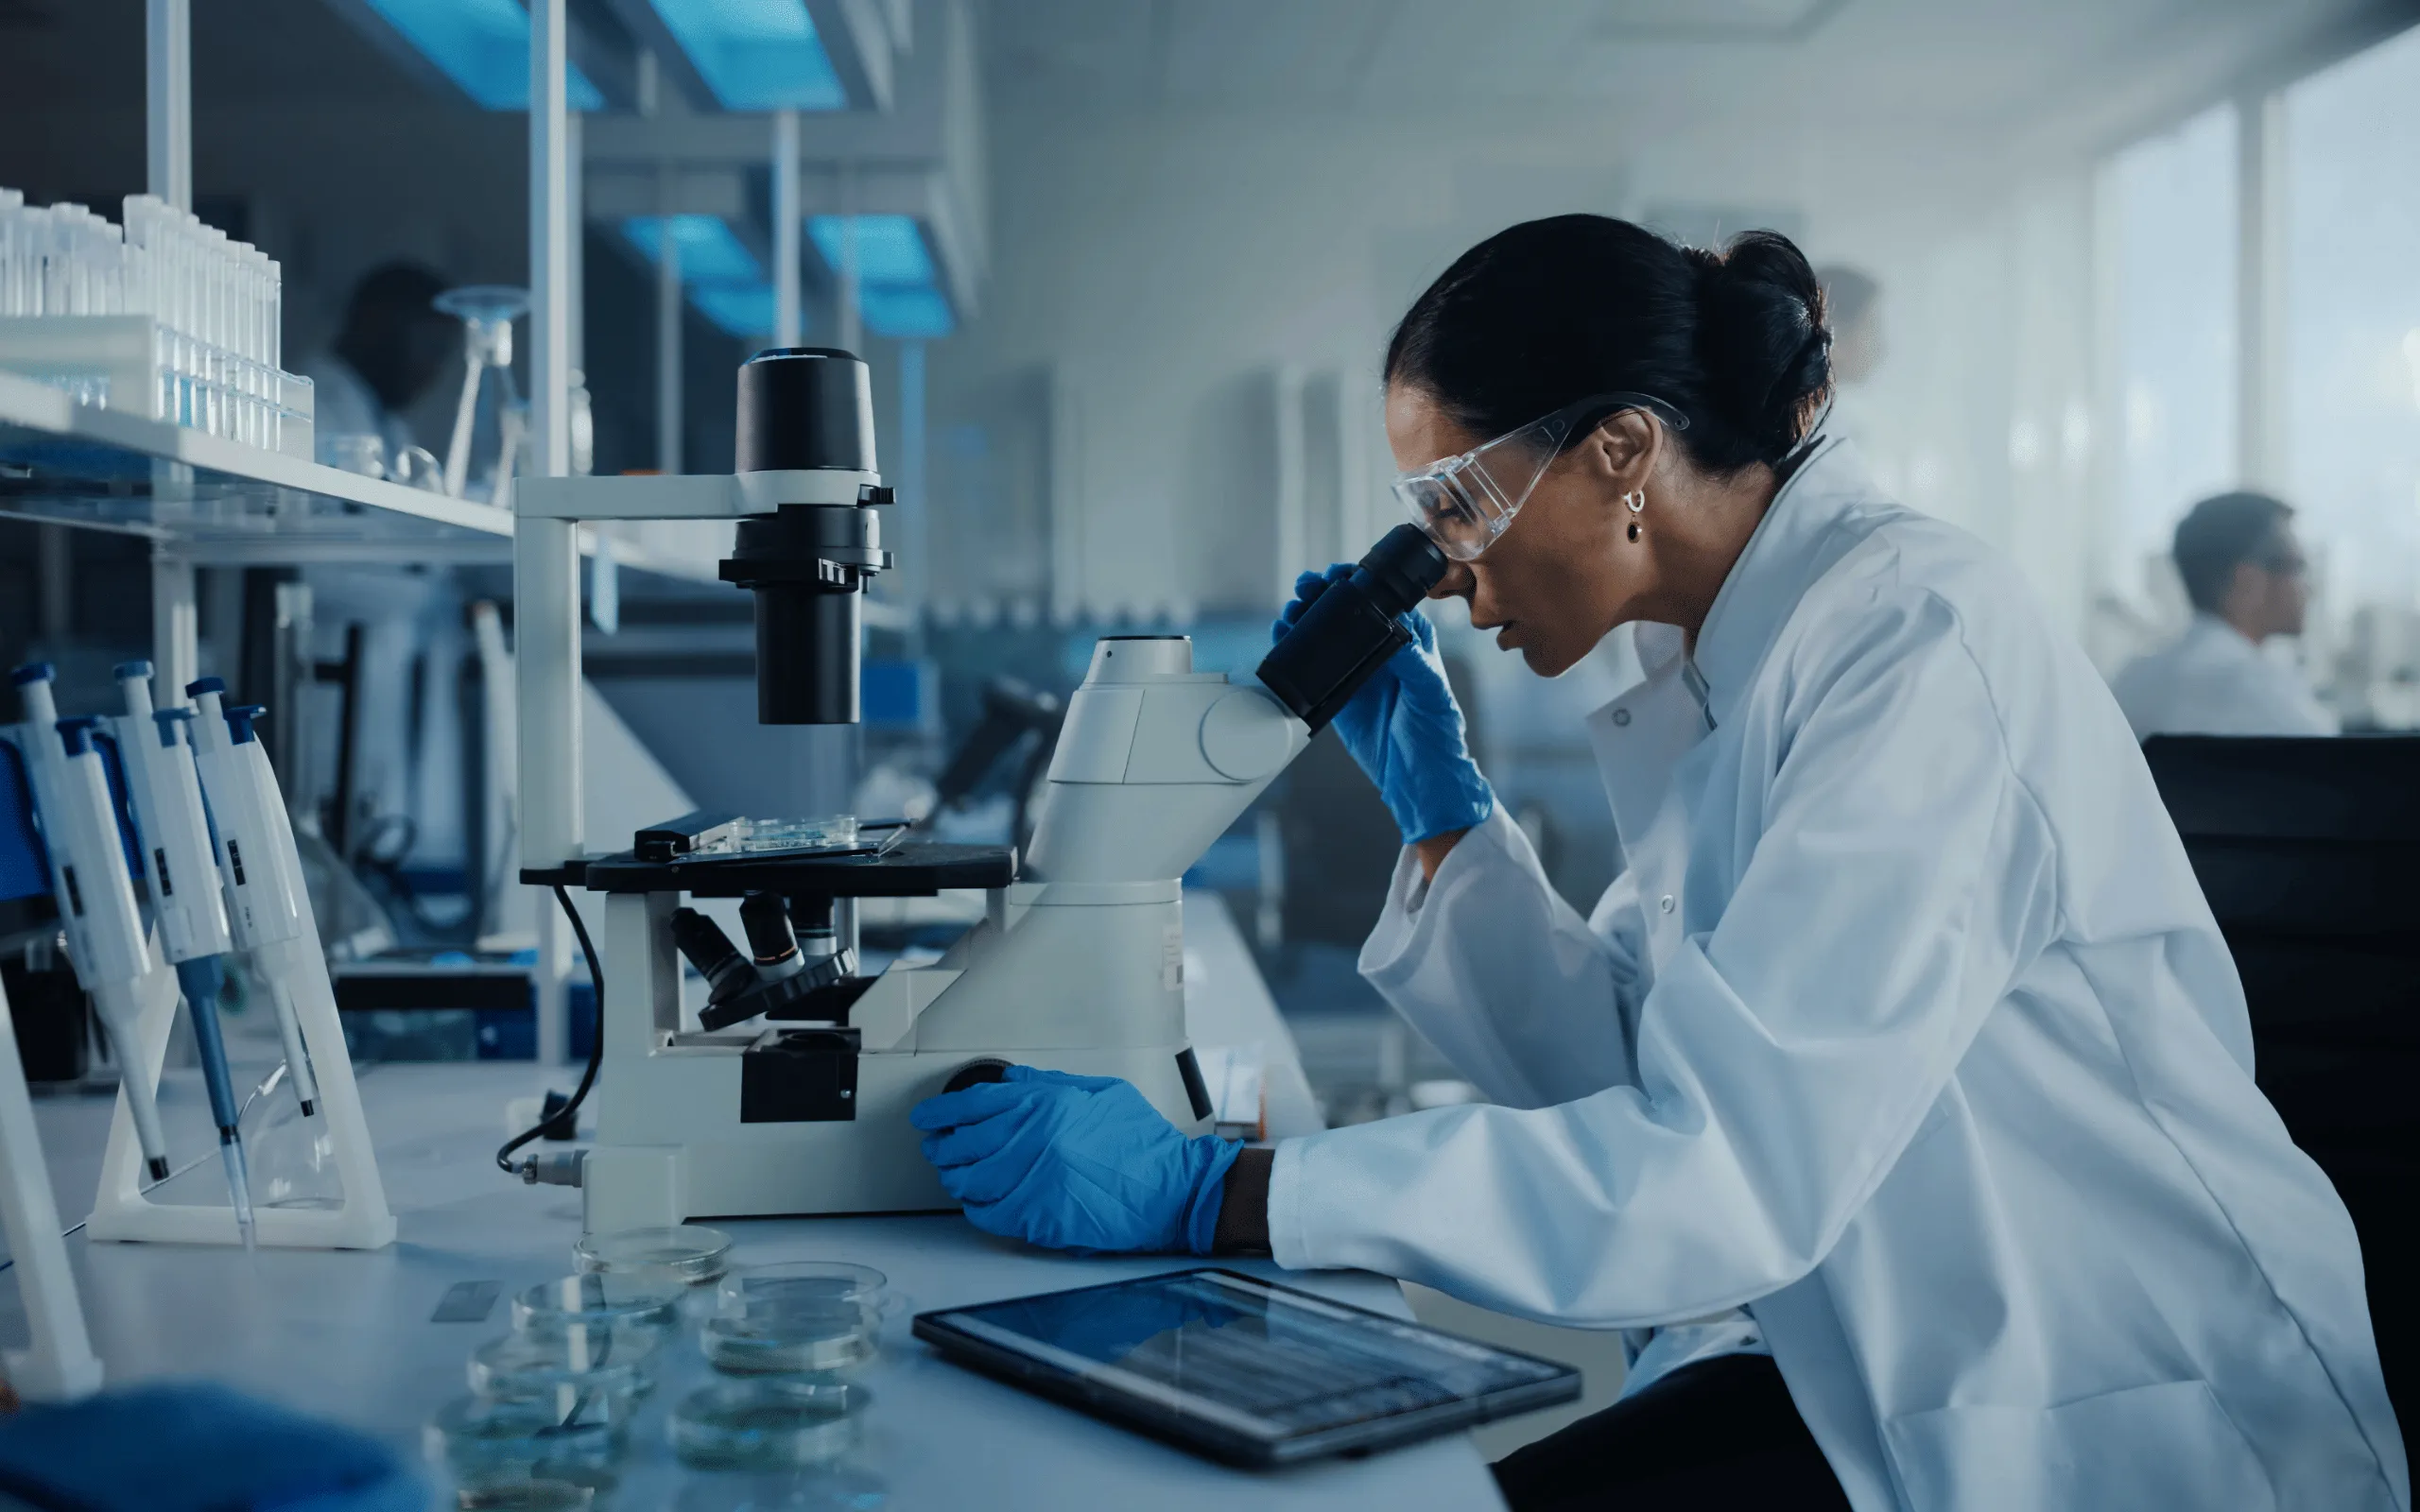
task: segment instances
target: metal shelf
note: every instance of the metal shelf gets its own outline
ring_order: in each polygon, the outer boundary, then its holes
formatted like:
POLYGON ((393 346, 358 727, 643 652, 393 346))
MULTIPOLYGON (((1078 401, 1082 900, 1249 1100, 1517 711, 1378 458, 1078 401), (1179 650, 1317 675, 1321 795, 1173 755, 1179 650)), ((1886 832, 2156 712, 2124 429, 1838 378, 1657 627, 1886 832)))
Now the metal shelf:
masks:
MULTIPOLYGON (((0 371, 0 515, 149 538, 185 564, 197 566, 312 563, 510 563, 514 521, 510 510, 353 473, 139 416, 81 405, 56 388, 0 371)), ((614 530, 613 556, 624 567, 698 581, 713 581, 721 541, 696 542, 691 550, 652 549, 635 534, 614 530)), ((580 531, 582 554, 594 555, 601 538, 595 529, 580 531)))

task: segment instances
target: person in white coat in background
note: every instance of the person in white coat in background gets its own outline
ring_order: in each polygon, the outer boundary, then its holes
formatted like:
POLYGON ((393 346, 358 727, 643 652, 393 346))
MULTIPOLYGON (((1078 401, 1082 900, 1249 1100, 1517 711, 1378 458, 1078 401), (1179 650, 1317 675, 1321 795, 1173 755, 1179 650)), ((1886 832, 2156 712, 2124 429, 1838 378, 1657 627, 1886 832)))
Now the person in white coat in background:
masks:
POLYGON ((1516 1509, 1642 1505, 1961 1509, 2408 1509, 2408 1468, 2373 1341, 2357 1236, 2342 1202, 2254 1084, 2246 1005, 2234 967, 2124 717, 2077 644, 2050 626, 2013 566, 1973 538, 1878 495, 1851 449, 1816 434, 1831 377, 1821 292, 1803 256, 1782 236, 1750 232, 1720 253, 1678 248, 1627 222, 1577 215, 1513 227, 1467 252, 1411 307, 1387 352, 1387 426, 1407 500, 1455 564, 1440 586, 1542 676, 1562 673, 1610 633, 1634 634, 1647 679, 1589 718, 1629 868, 1585 919, 1559 896, 1472 762, 1426 625, 1335 723, 1392 809, 1407 843, 1361 970, 1494 1100, 1337 1129, 1252 1152, 1175 1130, 1127 1083, 1028 1069, 918 1106, 927 1154, 977 1225, 1061 1248, 1269 1252, 1288 1268, 1360 1266, 1526 1317, 1609 1329, 1655 1329, 1743 1308, 1768 1351, 1699 1357, 1496 1467, 1516 1509))
POLYGON ((2237 490, 2202 500, 2179 522, 2171 554, 2194 612, 2191 622, 2178 641, 2126 666, 2113 681, 2113 691, 2139 740, 2158 734, 2267 735, 2335 735, 2340 723, 2318 702, 2300 672, 2264 653, 2270 639, 2302 635, 2308 608, 2308 562, 2290 528, 2291 507, 2267 494, 2237 490))

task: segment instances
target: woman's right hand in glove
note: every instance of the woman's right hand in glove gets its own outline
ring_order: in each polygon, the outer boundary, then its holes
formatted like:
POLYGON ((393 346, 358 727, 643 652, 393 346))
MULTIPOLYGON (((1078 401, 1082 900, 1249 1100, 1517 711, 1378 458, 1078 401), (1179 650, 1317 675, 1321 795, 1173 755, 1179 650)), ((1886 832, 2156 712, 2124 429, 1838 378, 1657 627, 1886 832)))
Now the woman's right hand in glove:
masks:
MULTIPOLYGON (((1377 787, 1407 845, 1473 828, 1492 815, 1495 797, 1468 750, 1463 716, 1450 690, 1436 646, 1435 630, 1426 615, 1414 610, 1400 618, 1414 639, 1398 650, 1353 696, 1331 722, 1340 740, 1377 787)), ((1294 595, 1272 627, 1272 642, 1281 641, 1312 602, 1333 584, 1352 576, 1354 564, 1339 562, 1324 573, 1305 573, 1297 579, 1294 595)))

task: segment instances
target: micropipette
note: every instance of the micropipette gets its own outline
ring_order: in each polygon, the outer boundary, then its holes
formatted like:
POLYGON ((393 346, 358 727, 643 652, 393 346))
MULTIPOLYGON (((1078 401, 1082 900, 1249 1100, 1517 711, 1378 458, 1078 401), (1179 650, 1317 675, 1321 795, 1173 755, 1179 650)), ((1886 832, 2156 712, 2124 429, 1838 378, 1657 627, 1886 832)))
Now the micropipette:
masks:
POLYGON ((165 1180, 170 1169, 155 1100, 154 1071, 144 1065, 138 1047, 142 982, 150 970, 149 953, 101 759, 85 737, 67 737, 60 731, 49 663, 27 663, 11 674, 26 715, 21 742, 52 878, 52 886, 78 980, 92 996, 121 1068, 121 1085, 151 1179, 165 1180))
POLYGON ((185 688, 199 706, 199 717, 191 727, 195 759, 217 839, 216 855, 234 942, 248 953, 256 976, 263 981, 278 1021, 296 1093, 304 1116, 314 1114, 319 1095, 287 977, 298 967, 290 954, 301 940, 317 950, 299 853, 273 771, 251 725, 265 712, 258 706, 222 707, 223 680, 205 677, 185 688))
POLYGON ((217 1006, 223 978, 222 958, 233 943, 210 839, 209 818, 185 731, 195 713, 180 706, 154 710, 150 694, 151 663, 136 660, 114 668, 128 710, 118 723, 119 744, 149 878, 153 914, 164 955, 174 968, 190 1015, 237 1220, 249 1248, 255 1235, 245 1156, 240 1134, 240 1112, 229 1071, 217 1006))

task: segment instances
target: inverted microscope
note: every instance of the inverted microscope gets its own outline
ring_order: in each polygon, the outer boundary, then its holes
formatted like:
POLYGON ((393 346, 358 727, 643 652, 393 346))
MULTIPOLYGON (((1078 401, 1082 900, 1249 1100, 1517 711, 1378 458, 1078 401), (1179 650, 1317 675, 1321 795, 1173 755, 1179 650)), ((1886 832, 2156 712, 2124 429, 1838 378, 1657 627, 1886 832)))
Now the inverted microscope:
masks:
POLYGON ((596 856, 579 846, 576 782, 563 794, 562 766, 577 772, 578 603, 573 521, 602 519, 735 519, 735 548, 719 576, 754 594, 759 719, 769 724, 847 724, 857 720, 862 599, 868 581, 892 564, 880 527, 891 496, 876 471, 867 366, 845 351, 787 348, 761 352, 740 368, 735 472, 725 477, 523 479, 515 485, 525 883, 581 886, 605 896, 596 1139, 584 1152, 532 1158, 524 1177, 578 1182, 591 1232, 670 1224, 696 1217, 919 1211, 951 1207, 907 1117, 914 1102, 1024 1064, 1129 1079, 1180 1128, 1206 1132, 1213 1110, 1185 1033, 1181 877, 1409 635, 1400 620, 1443 575, 1445 559, 1416 527, 1399 526, 1312 606, 1249 679, 1196 669, 1184 635, 1107 636, 1066 706, 1028 850, 927 843, 896 827, 816 834, 726 815, 694 815, 637 833, 630 850, 596 856), (935 962, 860 974, 854 946, 854 900, 982 888, 987 915, 935 962), (683 898, 743 898, 746 954, 683 898), (703 1000, 684 986, 683 956, 706 978, 703 1000))

